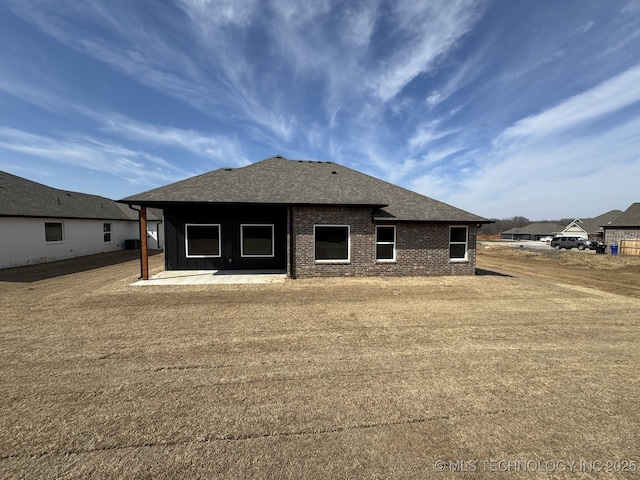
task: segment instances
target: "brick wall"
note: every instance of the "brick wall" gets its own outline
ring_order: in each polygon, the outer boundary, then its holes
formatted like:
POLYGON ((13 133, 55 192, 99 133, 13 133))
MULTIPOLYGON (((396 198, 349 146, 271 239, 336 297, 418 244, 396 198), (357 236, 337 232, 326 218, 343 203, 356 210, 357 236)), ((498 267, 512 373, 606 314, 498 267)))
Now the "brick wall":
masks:
POLYGON ((372 222, 371 208, 327 207, 293 207, 291 211, 293 222, 294 255, 292 261, 292 276, 296 278, 327 276, 416 276, 439 275, 474 275, 475 268, 476 223, 469 226, 468 260, 463 262, 453 262, 449 260, 449 225, 412 222, 383 223, 396 226, 396 261, 392 263, 376 262, 375 257, 376 246, 375 241, 376 224, 372 222), (350 264, 339 264, 315 263, 314 258, 314 225, 350 225, 350 264))

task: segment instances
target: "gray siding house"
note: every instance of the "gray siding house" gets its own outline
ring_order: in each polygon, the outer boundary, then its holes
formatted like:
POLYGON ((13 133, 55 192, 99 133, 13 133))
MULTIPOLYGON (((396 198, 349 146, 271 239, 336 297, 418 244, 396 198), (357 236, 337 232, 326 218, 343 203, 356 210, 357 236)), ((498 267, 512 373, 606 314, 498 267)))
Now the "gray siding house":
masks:
POLYGON ((165 270, 282 270, 292 278, 339 276, 473 275, 475 271, 476 233, 479 224, 491 222, 486 219, 332 162, 290 160, 277 156, 240 168, 224 168, 120 200, 126 204, 163 209, 165 216, 165 270))
POLYGON ((501 233, 501 239, 506 240, 532 240, 537 241, 544 237, 552 237, 563 230, 564 226, 551 222, 538 222, 522 227, 516 227, 501 233))

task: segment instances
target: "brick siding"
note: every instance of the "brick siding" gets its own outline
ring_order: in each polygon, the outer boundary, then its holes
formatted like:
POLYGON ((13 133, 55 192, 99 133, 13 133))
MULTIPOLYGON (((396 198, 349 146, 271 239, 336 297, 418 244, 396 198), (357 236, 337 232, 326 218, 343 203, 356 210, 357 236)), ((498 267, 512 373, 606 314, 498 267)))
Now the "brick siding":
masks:
POLYGON ((467 224, 469 236, 468 241, 467 262, 453 262, 449 260, 449 225, 421 222, 378 223, 378 225, 394 225, 396 229, 396 261, 392 263, 375 262, 376 244, 376 223, 372 222, 372 208, 338 207, 293 207, 291 211, 293 228, 293 256, 290 273, 293 278, 351 276, 418 276, 441 275, 474 275, 475 271, 476 224, 467 224), (314 225, 350 225, 350 260, 349 264, 316 263, 314 259, 314 225))

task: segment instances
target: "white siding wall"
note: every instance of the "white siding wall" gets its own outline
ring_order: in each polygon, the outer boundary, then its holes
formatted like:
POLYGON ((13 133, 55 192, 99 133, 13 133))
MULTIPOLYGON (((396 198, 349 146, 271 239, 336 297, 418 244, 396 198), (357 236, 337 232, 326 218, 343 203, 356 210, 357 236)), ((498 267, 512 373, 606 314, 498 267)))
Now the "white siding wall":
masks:
POLYGON ((155 220, 147 220, 147 233, 148 249, 164 249, 163 226, 162 222, 155 220))
POLYGON ((139 239, 138 223, 134 221, 108 220, 51 219, 39 218, 28 218, 0 217, 0 268, 33 264, 117 250, 124 249, 124 239, 139 239), (64 240, 60 242, 45 242, 45 222, 62 222, 64 226, 64 240), (104 243, 103 223, 111 223, 111 242, 104 243))
POLYGON ((577 226, 573 226, 566 228, 563 232, 562 231, 560 236, 571 236, 582 237, 587 238, 588 234, 586 231, 581 228, 577 226))

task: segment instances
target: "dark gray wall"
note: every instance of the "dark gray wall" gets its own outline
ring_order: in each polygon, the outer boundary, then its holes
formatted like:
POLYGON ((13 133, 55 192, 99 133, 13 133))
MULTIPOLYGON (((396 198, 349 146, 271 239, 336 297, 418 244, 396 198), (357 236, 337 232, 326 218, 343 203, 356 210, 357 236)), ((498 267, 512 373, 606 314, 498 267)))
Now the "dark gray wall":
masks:
POLYGON ((166 270, 194 270, 282 269, 286 269, 286 207, 278 206, 259 206, 181 205, 165 207, 165 254, 166 270), (185 225, 190 223, 201 224, 221 224, 221 242, 222 258, 187 258, 185 248, 185 225), (274 257, 270 258, 241 257, 240 242, 240 224, 274 224, 274 257))

